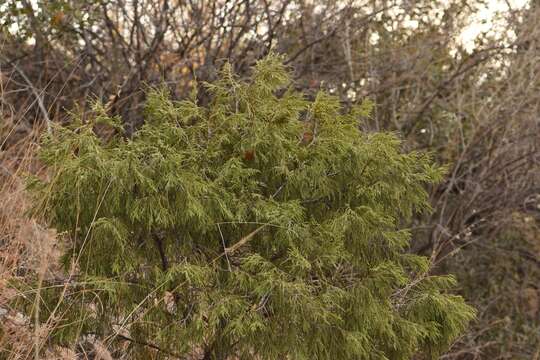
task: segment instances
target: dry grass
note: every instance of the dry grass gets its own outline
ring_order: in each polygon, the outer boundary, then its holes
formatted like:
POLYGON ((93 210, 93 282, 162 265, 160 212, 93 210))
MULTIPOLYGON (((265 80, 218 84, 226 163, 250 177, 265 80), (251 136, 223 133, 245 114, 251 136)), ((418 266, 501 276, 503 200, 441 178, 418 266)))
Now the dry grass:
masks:
MULTIPOLYGON (((7 125, 0 134, 0 141, 3 145, 0 155, 0 231, 0 323, 0 352, 8 359, 17 359, 42 358, 40 351, 48 336, 50 329, 39 323, 40 298, 39 294, 41 285, 45 279, 55 276, 58 272, 59 249, 55 230, 42 227, 39 220, 27 214, 32 202, 25 191, 24 176, 30 173, 40 175, 42 170, 35 156, 40 128, 13 131, 19 124, 7 125), (27 299, 31 292, 37 294, 31 307, 32 319, 26 316, 9 306, 16 299, 27 299), (23 293, 11 285, 18 282, 27 282, 29 280, 38 285, 23 293)), ((74 359, 66 349, 53 349, 46 351, 48 359, 74 359)))

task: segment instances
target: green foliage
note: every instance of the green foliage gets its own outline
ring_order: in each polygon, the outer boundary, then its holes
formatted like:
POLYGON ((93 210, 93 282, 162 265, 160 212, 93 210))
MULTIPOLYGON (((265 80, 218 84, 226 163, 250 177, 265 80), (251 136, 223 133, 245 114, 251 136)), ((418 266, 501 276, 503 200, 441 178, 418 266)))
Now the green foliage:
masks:
MULTIPOLYGON (((194 98, 173 102, 164 88, 150 92, 145 111, 146 123, 128 140, 119 131, 106 141, 95 134, 96 123, 59 127, 43 141, 41 157, 50 170, 49 180, 32 180, 30 187, 36 196, 36 211, 44 211, 56 229, 69 235, 73 247, 64 255, 67 269, 76 261, 78 291, 49 290, 53 308, 59 296, 64 296, 58 311, 67 315, 54 334, 60 342, 71 342, 88 334, 96 335, 110 345, 129 336, 132 357, 147 358, 158 347, 165 352, 185 355, 197 353, 216 360, 230 357, 272 359, 408 359, 419 353, 434 356, 447 347, 474 315, 461 298, 444 293, 453 283, 453 278, 427 276, 428 260, 405 252, 411 235, 398 227, 416 211, 429 209, 425 185, 440 180, 442 172, 425 153, 402 153, 396 135, 383 133, 366 134, 358 130, 359 115, 366 116, 367 103, 344 115, 337 99, 322 92, 311 102, 290 88, 288 72, 274 56, 258 62, 249 81, 240 81, 226 65, 218 82, 204 85, 213 98, 208 107, 200 107, 194 98)), ((95 117, 102 123, 118 124, 103 113, 95 117)), ((49 316, 45 306, 41 316, 49 316)))

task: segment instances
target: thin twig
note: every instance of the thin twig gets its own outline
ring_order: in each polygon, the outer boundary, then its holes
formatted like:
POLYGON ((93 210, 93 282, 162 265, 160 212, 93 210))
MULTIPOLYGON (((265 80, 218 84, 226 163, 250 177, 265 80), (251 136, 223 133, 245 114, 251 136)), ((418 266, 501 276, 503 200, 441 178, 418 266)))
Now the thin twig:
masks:
POLYGON ((16 64, 10 65, 18 72, 29 87, 34 95, 37 101, 38 106, 44 118, 49 135, 52 131, 51 121, 45 106, 44 107, 43 99, 41 95, 37 90, 30 80, 26 75, 16 64))
POLYGON ((237 250, 252 239, 257 233, 267 226, 267 224, 263 224, 247 235, 245 236, 232 246, 227 248, 225 248, 225 255, 234 253, 237 250))

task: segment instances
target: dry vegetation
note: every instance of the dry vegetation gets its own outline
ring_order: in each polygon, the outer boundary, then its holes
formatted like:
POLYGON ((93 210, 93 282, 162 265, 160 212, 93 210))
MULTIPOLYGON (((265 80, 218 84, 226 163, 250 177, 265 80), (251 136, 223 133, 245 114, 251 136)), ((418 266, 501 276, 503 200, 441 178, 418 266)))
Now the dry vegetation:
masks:
MULTIPOLYGON (((24 277, 37 275, 45 277, 48 273, 51 261, 56 261, 50 255, 56 244, 55 236, 49 230, 41 228, 37 221, 28 216, 28 199, 25 192, 24 177, 25 172, 36 171, 33 152, 38 131, 30 130, 23 134, 17 133, 18 139, 10 144, 9 148, 1 154, 1 177, 0 197, 2 204, 0 212, 0 226, 2 230, 0 241, 2 245, 0 252, 0 271, 2 275, 0 282, 0 310, 3 324, 2 335, 2 348, 6 349, 8 343, 12 346, 8 358, 23 358, 29 355, 28 352, 36 341, 42 341, 44 336, 41 329, 35 331, 31 325, 31 319, 26 318, 23 314, 10 307, 10 302, 20 296, 26 296, 10 286, 12 282, 24 277)), ((8 140, 8 136, 4 133, 3 139, 8 140)))

